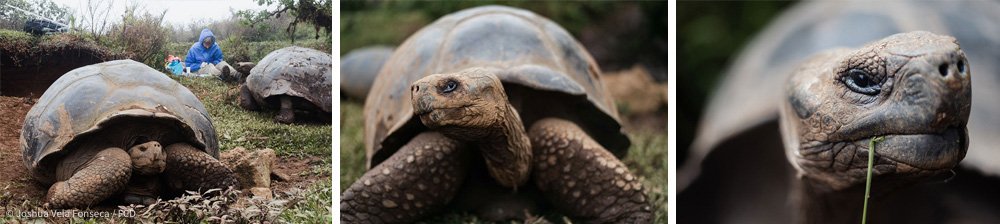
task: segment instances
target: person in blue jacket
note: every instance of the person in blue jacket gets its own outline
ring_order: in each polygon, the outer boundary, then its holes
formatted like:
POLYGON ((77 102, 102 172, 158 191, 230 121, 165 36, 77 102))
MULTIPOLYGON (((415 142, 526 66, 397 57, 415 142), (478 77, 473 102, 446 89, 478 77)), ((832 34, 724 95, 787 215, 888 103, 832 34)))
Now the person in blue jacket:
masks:
POLYGON ((236 70, 223 60, 223 54, 220 47, 216 42, 217 39, 210 29, 202 29, 198 42, 194 43, 189 50, 185 60, 185 64, 187 73, 193 74, 219 76, 227 76, 230 72, 236 70))

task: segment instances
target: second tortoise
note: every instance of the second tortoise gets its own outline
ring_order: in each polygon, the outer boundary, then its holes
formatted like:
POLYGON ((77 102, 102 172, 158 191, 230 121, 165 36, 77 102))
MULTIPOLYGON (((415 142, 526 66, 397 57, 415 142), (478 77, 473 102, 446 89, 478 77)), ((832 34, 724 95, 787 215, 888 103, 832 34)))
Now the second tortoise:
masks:
POLYGON ((245 81, 240 88, 240 93, 238 98, 239 106, 247 110, 277 109, 278 113, 275 118, 276 122, 287 124, 305 121, 304 116, 318 120, 329 121, 331 116, 332 100, 332 60, 330 55, 317 50, 295 46, 291 46, 274 51, 265 56, 250 72, 245 81))

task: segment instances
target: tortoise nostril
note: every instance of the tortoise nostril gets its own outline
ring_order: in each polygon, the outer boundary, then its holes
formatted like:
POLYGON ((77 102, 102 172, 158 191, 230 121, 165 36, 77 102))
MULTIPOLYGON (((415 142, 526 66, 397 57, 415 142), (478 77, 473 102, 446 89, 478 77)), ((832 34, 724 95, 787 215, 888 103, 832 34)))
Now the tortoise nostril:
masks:
POLYGON ((413 85, 415 86, 411 86, 413 87, 411 88, 413 92, 415 92, 419 91, 419 86, 413 85))
POLYGON ((946 63, 944 64, 939 65, 939 73, 943 76, 948 76, 948 69, 949 65, 946 63))

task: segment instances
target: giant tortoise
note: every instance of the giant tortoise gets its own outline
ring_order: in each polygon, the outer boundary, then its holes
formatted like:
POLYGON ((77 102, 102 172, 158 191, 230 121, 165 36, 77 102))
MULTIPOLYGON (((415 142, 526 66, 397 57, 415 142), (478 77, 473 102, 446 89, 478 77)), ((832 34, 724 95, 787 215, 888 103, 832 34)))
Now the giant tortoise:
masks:
POLYGON ((443 17, 414 34, 398 47, 378 75, 365 103, 365 146, 369 170, 342 194, 341 209, 342 221, 346 223, 402 223, 415 221, 448 207, 475 212, 487 220, 524 219, 526 214, 537 214, 541 207, 552 206, 562 214, 585 223, 648 223, 651 217, 651 208, 638 177, 634 176, 619 159, 631 144, 622 131, 613 102, 599 78, 600 69, 583 47, 562 28, 551 21, 528 11, 502 6, 485 6, 463 10, 443 17))
POLYGON ((977 222, 997 222, 1000 194, 995 193, 1000 164, 993 161, 999 144, 1000 110, 995 101, 998 64, 991 62, 1000 56, 1000 36, 995 35, 1000 16, 1000 3, 984 1, 935 2, 931 1, 826 2, 818 1, 799 4, 783 14, 759 34, 734 61, 709 102, 685 165, 678 173, 678 221, 743 223, 829 222, 833 223, 856 222, 861 219, 864 188, 865 165, 871 137, 885 136, 886 142, 876 143, 872 202, 868 216, 873 223, 936 223, 970 220, 977 222), (962 86, 961 82, 941 81, 962 78, 961 74, 972 72, 970 99, 954 96, 962 91, 938 92, 918 88, 929 83, 943 87, 962 86), (893 34, 922 30, 955 37, 962 48, 956 51, 949 38, 928 34, 893 34), (893 44, 889 40, 875 41, 886 37, 911 44, 893 44), (840 76, 819 76, 820 73, 836 73, 840 76), (968 117, 967 132, 964 126, 963 117, 968 117), (846 69, 851 62, 857 70, 846 69), (854 48, 855 52, 835 48, 854 48))
POLYGON ((313 49, 295 46, 291 46, 273 51, 261 59, 246 78, 245 83, 240 86, 240 93, 238 97, 238 103, 241 108, 252 111, 270 108, 278 109, 278 113, 275 117, 275 121, 286 124, 304 121, 303 116, 318 120, 329 121, 331 116, 332 98, 332 60, 329 54, 313 49))
POLYGON ((161 73, 143 64, 129 60, 118 60, 86 66, 73 70, 62 76, 48 88, 26 116, 20 139, 24 162, 35 179, 46 185, 51 185, 44 200, 53 208, 83 207, 92 205, 121 194, 126 202, 148 204, 164 193, 227 187, 236 185, 236 180, 232 172, 218 161, 219 152, 215 129, 203 105, 188 89, 161 73))
POLYGON ((348 97, 363 101, 367 96, 376 77, 381 68, 392 54, 394 48, 387 46, 371 46, 353 50, 341 57, 340 70, 341 84, 340 86, 342 94, 348 97))

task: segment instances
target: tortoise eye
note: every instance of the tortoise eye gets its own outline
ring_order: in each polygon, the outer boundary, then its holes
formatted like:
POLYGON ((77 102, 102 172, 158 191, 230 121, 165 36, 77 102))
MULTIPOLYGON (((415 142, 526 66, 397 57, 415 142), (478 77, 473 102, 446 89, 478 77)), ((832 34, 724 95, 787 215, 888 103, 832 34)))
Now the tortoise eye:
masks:
POLYGON ((453 80, 448 80, 442 88, 442 93, 448 93, 452 92, 457 88, 458 84, 457 82, 453 80))
POLYGON ((881 89, 881 85, 873 76, 866 72, 861 70, 855 69, 851 69, 846 76, 842 76, 841 81, 843 83, 852 91, 863 94, 868 95, 877 95, 881 89))

